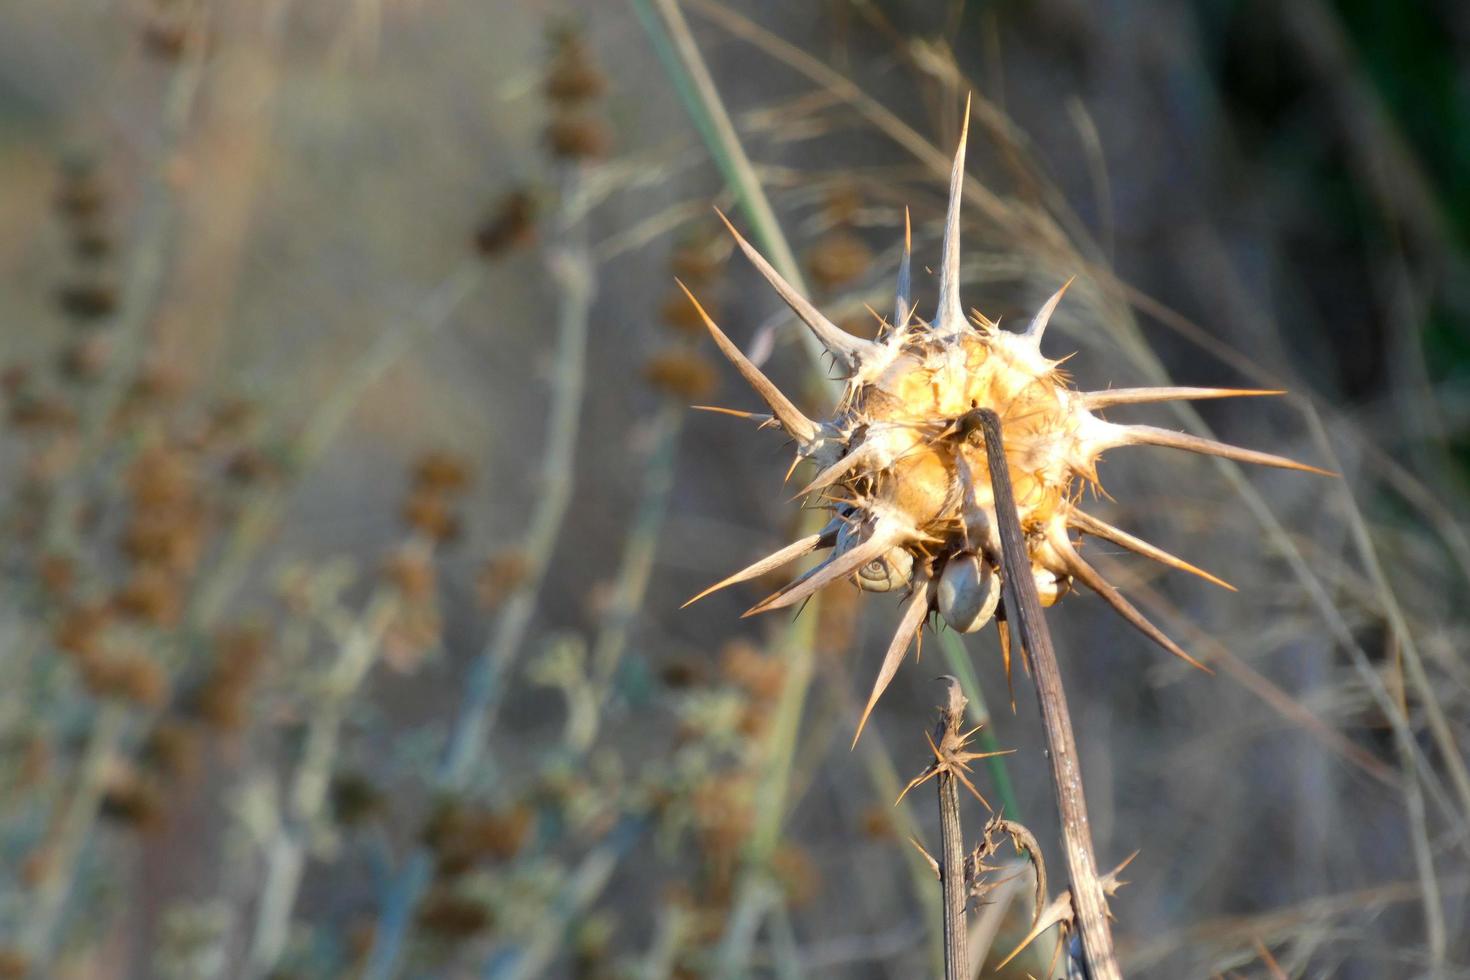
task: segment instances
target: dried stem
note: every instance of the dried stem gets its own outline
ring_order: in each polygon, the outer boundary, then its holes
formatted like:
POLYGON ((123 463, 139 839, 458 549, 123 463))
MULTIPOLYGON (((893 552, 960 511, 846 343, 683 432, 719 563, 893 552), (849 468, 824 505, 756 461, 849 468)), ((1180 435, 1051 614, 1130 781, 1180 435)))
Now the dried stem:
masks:
MULTIPOLYGON (((951 768, 941 768, 936 778, 940 813, 942 848, 941 878, 944 909, 944 955, 946 980, 970 980, 967 947, 968 929, 966 919, 968 888, 964 873, 964 841, 959 808, 959 779, 951 768)), ((956 679, 949 678, 947 703, 941 706, 941 717, 935 729, 935 744, 944 745, 961 739, 966 700, 956 679)))
POLYGON ((1121 980, 1122 975, 1114 951, 1104 889, 1097 868, 1075 741, 1056 656, 1032 576, 1023 572, 1030 567, 1009 476, 998 416, 990 409, 977 409, 974 413, 984 437, 991 476, 1005 568, 1023 573, 1003 575, 1004 596, 1009 620, 1018 627, 1022 644, 1031 665, 1046 734, 1076 917, 1090 976, 1095 980, 1121 980))

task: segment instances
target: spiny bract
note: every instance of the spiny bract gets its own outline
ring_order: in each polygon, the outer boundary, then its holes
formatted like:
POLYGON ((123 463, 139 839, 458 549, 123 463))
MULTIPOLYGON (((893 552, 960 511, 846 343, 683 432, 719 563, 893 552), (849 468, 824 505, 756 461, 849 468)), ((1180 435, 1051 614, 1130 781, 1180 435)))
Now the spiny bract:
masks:
POLYGON ((1167 446, 1246 462, 1323 473, 1327 472, 1286 459, 1152 426, 1112 424, 1092 411, 1119 404, 1280 393, 1210 388, 1143 388, 1080 392, 1039 348, 1045 328, 1067 285, 1050 298, 1022 332, 1005 331, 983 316, 966 319, 959 295, 959 217, 965 150, 963 131, 951 174, 936 317, 928 323, 916 317, 911 301, 910 242, 907 227, 892 320, 872 342, 850 335, 825 318, 729 225, 739 247, 831 354, 847 383, 831 420, 817 422, 805 416, 749 361, 689 295, 716 343, 771 408, 771 415, 731 412, 782 429, 819 471, 799 495, 819 494, 833 516, 825 528, 762 559, 690 599, 764 574, 819 548, 831 548, 828 558, 751 609, 746 615, 793 606, 832 582, 851 576, 866 591, 910 590, 900 622, 858 727, 858 733, 931 610, 960 632, 974 632, 996 615, 1001 596, 1001 550, 986 453, 978 432, 967 431, 966 414, 980 406, 997 412, 1033 576, 1043 604, 1053 604, 1077 579, 1095 591, 1135 627, 1174 655, 1200 666, 1145 618, 1080 555, 1071 535, 1090 534, 1229 588, 1222 580, 1079 509, 1082 487, 1097 482, 1096 461, 1108 448, 1141 444, 1167 446))

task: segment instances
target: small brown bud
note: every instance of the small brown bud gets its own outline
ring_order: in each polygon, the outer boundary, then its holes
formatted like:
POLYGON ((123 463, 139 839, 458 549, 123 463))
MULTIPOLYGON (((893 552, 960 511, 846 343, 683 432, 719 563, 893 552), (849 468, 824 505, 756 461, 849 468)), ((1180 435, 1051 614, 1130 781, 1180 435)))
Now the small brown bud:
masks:
POLYGON ((475 247, 483 257, 492 258, 516 248, 527 246, 535 240, 536 230, 536 201, 529 192, 524 190, 515 190, 504 195, 497 204, 490 216, 480 225, 475 234, 475 247))
POLYGON ((383 794, 364 774, 353 772, 340 774, 332 780, 330 792, 333 813, 338 823, 344 826, 356 826, 376 815, 383 808, 383 794))
POLYGON ((142 749, 142 759, 151 768, 170 779, 190 780, 200 772, 201 752, 199 733, 193 725, 181 721, 165 720, 159 722, 147 736, 142 749))
POLYGON ((460 530, 460 523, 450 504, 443 494, 433 490, 417 489, 412 492, 402 505, 400 514, 406 525, 434 540, 442 542, 451 540, 457 536, 460 530))
POLYGON ((549 101, 563 106, 587 101, 602 95, 606 87, 606 79, 598 69, 590 52, 581 38, 575 34, 567 33, 558 40, 556 53, 551 62, 545 82, 545 94, 549 101))
POLYGON ((57 291, 57 301, 64 314, 80 321, 91 321, 109 316, 117 310, 119 295, 116 285, 102 280, 81 280, 60 287, 57 291))
POLYGON ((107 364, 110 351, 110 344, 107 337, 99 335, 77 337, 65 346, 60 354, 58 366, 61 374, 69 380, 79 383, 88 383, 100 377, 107 364))
POLYGON ((389 556, 383 566, 383 575, 405 599, 412 601, 422 601, 432 597, 436 582, 435 569, 428 556, 420 549, 403 549, 389 556))
POLYGON ((136 651, 116 651, 90 655, 81 659, 82 677, 87 688, 94 696, 125 701, 150 709, 162 707, 168 699, 170 683, 167 674, 161 665, 147 655, 136 651))
POLYGON ((155 782, 136 772, 129 772, 115 777, 109 786, 105 789, 99 811, 102 817, 143 830, 155 829, 161 822, 165 808, 163 794, 155 782))
POLYGON ((718 373, 712 364, 699 354, 683 349, 670 349, 654 355, 643 367, 644 379, 653 387, 663 393, 686 400, 704 399, 718 387, 718 373))
POLYGON ((471 481, 470 466, 460 457, 449 452, 436 451, 423 454, 413 465, 413 482, 418 489, 448 493, 460 492, 467 488, 471 481))
POLYGON ((64 611, 53 631, 53 640, 58 648, 69 653, 85 656, 96 653, 103 633, 112 617, 111 609, 104 604, 78 605, 64 611))
POLYGON ((477 578, 477 589, 481 601, 486 608, 495 608, 526 581, 532 570, 530 559, 521 551, 507 551, 490 557, 482 568, 477 578))
POLYGON ((489 929, 493 922, 493 917, 488 906, 481 900, 456 894, 445 888, 436 888, 427 895, 418 913, 418 922, 424 930, 451 941, 469 939, 489 929))
POLYGON ((62 598, 70 592, 75 582, 75 564, 71 558, 62 554, 53 553, 44 555, 38 560, 37 575, 46 591, 52 598, 62 598))
POLYGON ((612 143, 611 129, 601 120, 588 114, 567 111, 557 114, 548 126, 546 133, 547 141, 553 155, 561 159, 574 160, 591 160, 606 157, 610 151, 612 143))
POLYGON ((819 288, 830 291, 857 280, 867 271, 872 261, 872 251, 863 240, 852 233, 841 231, 833 231, 824 237, 807 255, 807 264, 815 285, 819 288))
POLYGON ((785 667, 779 660, 763 653, 751 643, 741 640, 733 640, 726 644, 721 653, 721 670, 726 680, 743 689, 752 697, 758 700, 773 701, 779 696, 785 680, 785 667))
POLYGON ((176 626, 182 616, 184 601, 183 587, 180 582, 162 569, 154 566, 141 566, 133 574, 127 583, 113 595, 113 608, 122 616, 155 626, 176 626))

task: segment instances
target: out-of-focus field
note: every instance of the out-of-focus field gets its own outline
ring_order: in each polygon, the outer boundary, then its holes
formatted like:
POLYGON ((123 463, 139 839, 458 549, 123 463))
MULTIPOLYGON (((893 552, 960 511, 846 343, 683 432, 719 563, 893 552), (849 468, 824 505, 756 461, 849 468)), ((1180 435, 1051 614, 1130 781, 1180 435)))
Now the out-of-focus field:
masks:
MULTIPOLYGON (((995 631, 924 638, 850 751, 851 734, 898 615, 899 598, 836 585, 803 615, 739 616, 784 579, 769 576, 680 609, 687 597, 800 533, 781 436, 690 404, 760 409, 674 286, 685 281, 730 336, 817 415, 830 398, 794 320, 731 244, 711 207, 758 226, 686 110, 656 0, 128 0, 0 3, 0 559, 0 978, 914 977, 939 975, 939 884, 908 838, 938 852, 938 814, 930 784, 893 803, 926 762, 940 674, 959 674, 1003 760, 975 766, 976 789, 1043 842, 1054 892, 1066 882, 1032 682, 1018 669, 1012 710, 995 631)), ((933 310, 947 174, 966 93, 973 93, 964 232, 965 305, 1015 327, 1074 275, 1045 343, 1083 390, 1163 384, 1287 389, 1287 396, 1118 409, 1115 417, 1182 429, 1205 422, 1221 439, 1339 470, 1337 481, 1141 447, 1110 452, 1092 511, 1230 581, 1233 594, 1094 541, 1088 556, 1214 675, 1194 671, 1148 644, 1085 590, 1050 609, 1103 866, 1138 852, 1111 907, 1127 977, 1470 977, 1470 617, 1470 439, 1470 8, 1450 0, 1153 3, 683 0, 691 34, 816 302, 847 329, 870 336, 891 298, 908 207, 920 314, 933 310)), ((1004 846, 997 888, 972 916, 976 976, 1060 976, 1050 934, 996 974, 1031 921, 1032 868, 1004 846)), ((972 797, 962 805, 972 839, 988 815, 972 797)))

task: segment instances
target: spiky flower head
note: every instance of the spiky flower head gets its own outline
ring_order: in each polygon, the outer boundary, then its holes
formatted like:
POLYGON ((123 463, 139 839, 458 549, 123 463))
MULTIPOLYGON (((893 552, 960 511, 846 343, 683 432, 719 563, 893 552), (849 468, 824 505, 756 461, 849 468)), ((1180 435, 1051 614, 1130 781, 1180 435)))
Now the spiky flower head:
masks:
POLYGON ((929 322, 917 317, 911 300, 910 237, 907 226, 892 319, 871 342, 838 328, 792 287, 726 220, 738 246, 829 352, 846 383, 830 420, 810 420, 739 350, 689 295, 716 344, 769 406, 770 414, 734 412, 785 432, 818 471, 799 496, 816 496, 832 516, 825 528, 761 559, 690 599, 764 574, 821 548, 831 549, 825 560, 752 608, 746 615, 794 606, 833 582, 850 578, 865 591, 907 591, 909 597, 857 731, 897 669, 912 637, 934 611, 955 630, 974 633, 1001 612, 1001 578, 1008 574, 1032 575, 1043 604, 1051 605, 1078 581, 1099 594, 1122 617, 1170 653, 1201 666, 1150 622, 1079 554, 1080 536, 1089 534, 1230 589, 1226 582, 1081 510, 1081 490, 1097 483, 1096 463, 1106 450, 1129 445, 1165 446, 1256 464, 1327 473, 1282 457, 1151 426, 1113 424, 1094 412, 1118 404, 1270 394, 1259 390, 1161 387, 1081 392, 1040 348, 1047 324, 1068 286, 1064 283, 1021 332, 1004 330, 983 315, 965 316, 959 293, 959 218, 966 141, 963 131, 952 169, 936 313, 929 322), (967 421, 975 408, 991 408, 1001 420, 1004 448, 1031 567, 1004 568, 985 446, 967 421))

